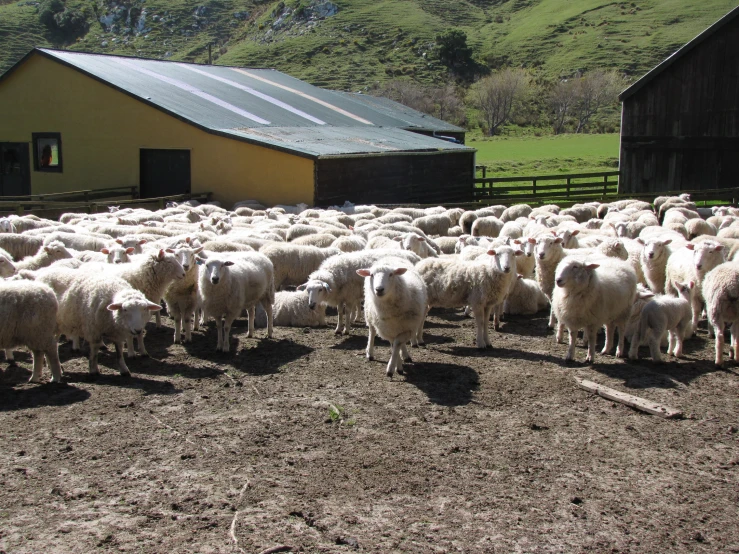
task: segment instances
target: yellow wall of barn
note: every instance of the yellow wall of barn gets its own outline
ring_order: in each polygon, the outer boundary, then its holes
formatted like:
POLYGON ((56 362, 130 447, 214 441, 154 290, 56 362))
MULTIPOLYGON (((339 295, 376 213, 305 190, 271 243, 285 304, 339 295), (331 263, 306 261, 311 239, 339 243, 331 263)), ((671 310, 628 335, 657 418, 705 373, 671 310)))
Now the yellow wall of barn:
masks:
POLYGON ((32 194, 38 194, 110 187, 139 185, 139 148, 189 149, 191 153, 191 189, 193 193, 210 192, 228 208, 237 200, 256 199, 267 204, 304 202, 312 206, 314 187, 314 165, 313 160, 209 134, 151 107, 60 63, 38 54, 32 56, 0 84, 0 104, 3 108, 0 142, 29 142, 29 153, 33 158, 32 132, 61 132, 63 173, 34 172, 32 160, 30 169, 32 194))

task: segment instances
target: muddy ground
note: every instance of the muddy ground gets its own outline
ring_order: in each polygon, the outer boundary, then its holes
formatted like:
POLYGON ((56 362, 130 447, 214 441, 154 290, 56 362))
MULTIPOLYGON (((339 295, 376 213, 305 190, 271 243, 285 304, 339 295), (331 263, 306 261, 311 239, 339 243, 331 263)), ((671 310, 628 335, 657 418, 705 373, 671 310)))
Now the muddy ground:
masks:
POLYGON ((646 552, 739 552, 739 372, 735 365, 716 370, 704 327, 686 346, 686 359, 657 366, 645 360, 635 363, 599 356, 594 366, 564 364, 565 345, 555 345, 544 316, 510 318, 492 338, 495 349, 479 353, 473 346, 474 324, 455 311, 434 311, 427 328, 427 347, 411 350, 415 360, 401 377, 385 378, 388 344, 379 341, 374 363, 363 358, 367 329, 360 327, 350 336, 335 336, 332 329, 276 329, 274 339, 245 338, 245 321, 236 322, 233 354, 215 354, 215 330, 196 333, 193 346, 173 345, 171 326, 149 330, 146 343, 152 358, 131 360, 132 379, 118 376, 113 351, 101 354, 102 377, 89 381, 85 359, 72 355, 68 343, 60 346, 66 385, 29 385, 30 355, 20 352, 17 365, 2 364, 0 379, 0 550, 10 553, 93 552, 259 552, 281 546, 302 552, 646 552), (573 376, 581 376, 685 411, 685 420, 664 420, 588 394, 576 386, 573 376))

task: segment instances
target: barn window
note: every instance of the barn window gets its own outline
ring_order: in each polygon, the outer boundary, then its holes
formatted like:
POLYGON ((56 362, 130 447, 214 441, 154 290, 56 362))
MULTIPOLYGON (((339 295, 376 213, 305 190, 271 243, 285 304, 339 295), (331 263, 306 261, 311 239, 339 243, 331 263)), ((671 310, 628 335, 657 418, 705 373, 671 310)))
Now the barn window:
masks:
POLYGON ((34 170, 44 172, 62 172, 62 156, 61 133, 33 133, 34 170))

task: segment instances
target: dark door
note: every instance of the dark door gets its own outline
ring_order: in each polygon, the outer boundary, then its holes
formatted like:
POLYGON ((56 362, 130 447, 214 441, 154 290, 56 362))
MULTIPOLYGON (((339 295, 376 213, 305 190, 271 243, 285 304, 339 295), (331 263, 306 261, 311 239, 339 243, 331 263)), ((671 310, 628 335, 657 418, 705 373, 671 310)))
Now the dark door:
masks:
POLYGON ((0 196, 23 196, 31 194, 30 177, 29 152, 29 145, 26 143, 12 143, 6 142, 0 144, 0 196))
POLYGON ((189 193, 191 185, 190 150, 158 149, 140 149, 140 197, 147 198, 177 195, 189 193))

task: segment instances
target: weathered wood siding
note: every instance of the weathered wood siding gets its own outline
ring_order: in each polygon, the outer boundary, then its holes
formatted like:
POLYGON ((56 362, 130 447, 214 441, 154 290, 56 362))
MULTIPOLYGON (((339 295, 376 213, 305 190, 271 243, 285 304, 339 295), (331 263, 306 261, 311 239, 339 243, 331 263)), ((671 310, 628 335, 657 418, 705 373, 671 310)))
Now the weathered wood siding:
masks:
POLYGON ((620 192, 659 192, 669 190, 702 190, 739 186, 739 16, 734 18, 660 73, 624 101, 622 119, 620 163, 620 192))
POLYGON ((435 203, 471 201, 474 175, 474 152, 462 152, 461 153, 394 155, 340 158, 324 158, 316 161, 315 204, 319 206, 342 204, 347 200, 353 203, 435 203))

